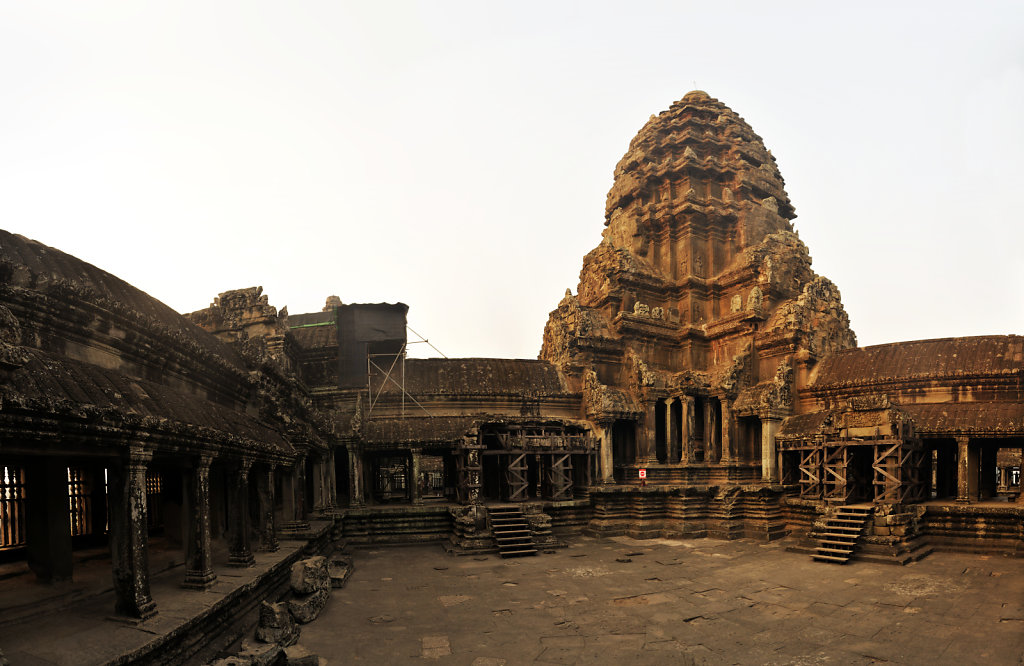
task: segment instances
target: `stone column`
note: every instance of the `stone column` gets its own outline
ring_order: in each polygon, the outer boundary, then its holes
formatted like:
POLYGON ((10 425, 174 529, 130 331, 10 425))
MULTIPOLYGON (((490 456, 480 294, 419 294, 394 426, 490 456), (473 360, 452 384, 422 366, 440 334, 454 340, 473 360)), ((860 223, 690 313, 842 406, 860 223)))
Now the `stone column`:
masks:
POLYGON ((779 483, 779 478, 775 436, 782 419, 772 418, 761 418, 761 424, 762 482, 779 483))
POLYGON ((419 482, 421 457, 421 450, 417 448, 410 449, 409 479, 410 487, 410 499, 413 504, 422 504, 422 496, 419 482))
POLYGON ((637 447, 637 455, 635 459, 638 465, 644 465, 656 462, 655 451, 655 431, 656 433, 655 400, 644 404, 644 417, 641 426, 638 430, 636 443, 637 447))
POLYGON ((466 450, 466 464, 469 470, 467 480, 469 484, 468 495, 468 503, 471 505, 482 505, 481 486, 481 468, 482 470, 481 449, 473 447, 466 450))
POLYGON ((306 454, 302 454, 297 458, 295 468, 295 485, 294 483, 295 497, 294 503, 295 511, 295 516, 294 520, 297 525, 301 527, 308 527, 307 516, 308 508, 306 505, 306 486, 307 482, 306 459, 306 454))
POLYGON ((978 498, 978 453, 977 449, 969 446, 970 438, 965 436, 956 436, 957 446, 957 503, 968 503, 978 498))
POLYGON ((665 408, 665 426, 666 448, 667 462, 673 463, 678 462, 680 458, 678 433, 679 427, 678 419, 675 415, 673 407, 673 403, 677 401, 677 398, 667 398, 664 400, 665 408))
POLYGON ((714 444, 715 443, 714 422, 715 422, 713 405, 710 398, 704 401, 703 415, 704 423, 704 435, 703 442, 705 462, 717 462, 717 454, 714 444))
POLYGON ((186 478, 186 500, 188 505, 189 525, 188 532, 185 536, 186 544, 186 567, 183 587, 202 590, 212 587, 216 578, 213 567, 210 507, 209 474, 213 458, 212 454, 204 453, 197 458, 186 478))
POLYGON ((681 401, 682 406, 681 429, 681 462, 685 464, 690 463, 693 458, 693 435, 695 428, 695 402, 693 396, 682 396, 681 401))
POLYGON ((249 474, 251 463, 251 459, 242 459, 230 473, 230 513, 232 517, 231 523, 228 565, 235 567, 251 567, 256 563, 250 545, 249 486, 249 474))
POLYGON ((357 507, 365 506, 364 487, 362 473, 362 462, 359 453, 350 445, 346 451, 349 462, 348 466, 350 495, 349 500, 350 506, 357 507))
POLYGON ((600 431, 599 468, 601 483, 614 483, 613 431, 614 427, 614 421, 606 421, 596 424, 600 431))
POLYGON ((108 476, 110 542, 115 600, 115 613, 132 618, 144 620, 157 614, 156 605, 151 596, 149 580, 148 545, 148 527, 146 497, 146 471, 153 453, 141 447, 131 446, 125 460, 111 465, 108 476))
POLYGON ((338 506, 337 489, 336 449, 331 447, 327 462, 328 466, 327 473, 327 483, 328 489, 327 504, 329 509, 333 509, 338 506))
POLYGON ((733 422, 731 412, 732 401, 726 398, 722 398, 720 402, 721 406, 721 462, 730 462, 734 461, 733 448, 732 426, 733 422))
POLYGON ((72 579, 72 539, 69 515, 69 489, 67 465, 63 459, 47 457, 32 461, 27 467, 27 480, 26 507, 28 519, 26 526, 26 538, 27 564, 40 582, 48 583, 72 579))
POLYGON ((256 475, 260 522, 259 528, 260 538, 259 551, 276 552, 279 548, 276 531, 274 504, 275 485, 274 481, 275 465, 268 465, 256 475))

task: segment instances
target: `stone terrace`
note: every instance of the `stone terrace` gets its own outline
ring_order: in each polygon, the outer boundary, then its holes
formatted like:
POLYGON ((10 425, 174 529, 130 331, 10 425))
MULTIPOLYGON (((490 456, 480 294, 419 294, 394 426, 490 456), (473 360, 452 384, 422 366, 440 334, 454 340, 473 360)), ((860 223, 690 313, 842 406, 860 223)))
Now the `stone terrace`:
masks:
POLYGON ((319 620, 303 628, 300 644, 334 663, 421 663, 424 658, 450 664, 485 665, 541 663, 568 664, 731 664, 888 663, 909 664, 970 663, 1019 664, 1024 656, 1024 559, 940 553, 907 567, 857 563, 844 566, 821 564, 785 551, 779 545, 740 540, 636 540, 622 537, 604 540, 580 538, 568 548, 537 557, 505 560, 492 556, 450 558, 436 546, 355 551, 356 570, 345 589, 336 591, 319 620))

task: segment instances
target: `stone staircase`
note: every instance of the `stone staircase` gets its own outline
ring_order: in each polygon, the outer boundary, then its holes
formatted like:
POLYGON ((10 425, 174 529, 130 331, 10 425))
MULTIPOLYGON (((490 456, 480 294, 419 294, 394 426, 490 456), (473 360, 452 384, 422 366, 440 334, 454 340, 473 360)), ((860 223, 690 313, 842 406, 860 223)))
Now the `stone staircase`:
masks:
POLYGON ((488 517, 493 535, 499 551, 499 555, 503 558, 527 556, 537 554, 530 528, 520 508, 516 506, 488 507, 488 517))
POLYGON ((827 519, 826 528, 818 537, 820 545, 815 548, 816 552, 811 556, 814 560, 845 564, 851 559, 860 536, 864 534, 864 530, 872 516, 873 509, 869 506, 856 506, 849 505, 839 507, 838 512, 835 516, 827 519))

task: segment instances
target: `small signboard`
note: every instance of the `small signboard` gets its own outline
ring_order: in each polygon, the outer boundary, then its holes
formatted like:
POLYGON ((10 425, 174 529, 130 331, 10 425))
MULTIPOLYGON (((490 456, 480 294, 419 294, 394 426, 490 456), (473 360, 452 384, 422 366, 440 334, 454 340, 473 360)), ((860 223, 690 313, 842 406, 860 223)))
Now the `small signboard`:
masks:
POLYGON ((642 468, 640 469, 639 470, 639 477, 641 480, 646 479, 647 474, 647 470, 642 468))

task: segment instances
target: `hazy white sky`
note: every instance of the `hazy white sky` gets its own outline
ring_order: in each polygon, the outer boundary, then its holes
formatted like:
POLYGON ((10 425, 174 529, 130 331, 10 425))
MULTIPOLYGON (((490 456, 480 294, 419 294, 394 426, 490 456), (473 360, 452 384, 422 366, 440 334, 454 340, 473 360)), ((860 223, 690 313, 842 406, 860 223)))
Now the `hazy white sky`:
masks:
POLYGON ((184 313, 206 306, 220 291, 262 284, 272 303, 293 313, 319 310, 330 293, 347 302, 403 301, 410 305, 409 323, 450 356, 535 357, 548 313, 570 286, 575 291, 583 255, 598 244, 614 166, 646 119, 697 86, 746 118, 776 156, 817 271, 837 282, 861 344, 958 335, 1024 333, 1024 5, 1019 2, 499 2, 263 2, 36 2, 0 1, 0 225, 99 265, 184 313))

